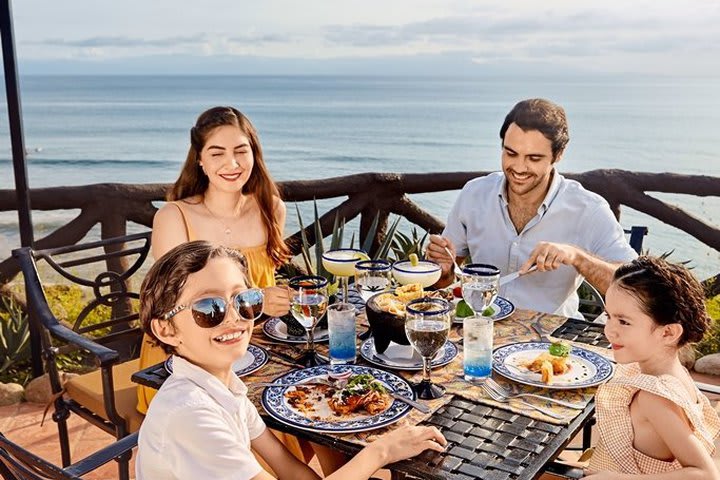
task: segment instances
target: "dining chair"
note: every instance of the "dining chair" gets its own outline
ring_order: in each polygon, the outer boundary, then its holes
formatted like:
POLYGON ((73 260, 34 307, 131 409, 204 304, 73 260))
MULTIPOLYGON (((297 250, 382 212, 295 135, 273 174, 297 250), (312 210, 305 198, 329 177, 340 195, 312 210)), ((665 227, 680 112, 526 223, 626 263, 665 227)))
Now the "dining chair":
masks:
POLYGON ((71 465, 64 467, 60 467, 49 462, 23 448, 11 441, 0 432, 0 476, 6 480, 71 480, 80 479, 88 473, 93 471, 112 460, 130 454, 132 449, 137 445, 138 434, 136 433, 127 436, 99 450, 71 465))
MULTIPOLYGON (((138 358, 142 335, 138 322, 138 311, 139 294, 133 291, 134 275, 140 270, 148 255, 150 246, 150 231, 82 244, 38 251, 28 247, 13 250, 13 255, 20 264, 24 277, 30 322, 40 334, 42 356, 50 382, 55 410, 52 417, 58 426, 62 464, 67 467, 71 462, 67 419, 72 412, 120 439, 138 429, 144 417, 137 410, 137 385, 131 381, 131 375, 140 369, 138 358), (82 358, 82 363, 96 367, 92 371, 71 378, 63 384, 61 367, 69 355, 82 358), (58 293, 81 298, 75 310, 53 313, 48 296, 58 293)), ((129 479, 128 467, 130 452, 118 457, 119 479, 129 479)))

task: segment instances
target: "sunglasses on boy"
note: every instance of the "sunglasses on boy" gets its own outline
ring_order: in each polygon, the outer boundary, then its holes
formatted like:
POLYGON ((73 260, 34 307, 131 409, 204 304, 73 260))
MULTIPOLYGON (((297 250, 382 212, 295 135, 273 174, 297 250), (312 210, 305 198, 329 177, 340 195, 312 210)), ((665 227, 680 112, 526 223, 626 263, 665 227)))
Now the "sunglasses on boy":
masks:
POLYGON ((229 303, 233 307, 241 318, 246 321, 253 321, 258 319, 262 313, 264 297, 263 293, 261 289, 254 288, 237 293, 230 298, 230 302, 227 302, 225 298, 219 297, 209 297, 200 299, 190 304, 184 305, 179 305, 163 316, 163 320, 169 320, 182 311, 189 308, 196 324, 202 328, 212 328, 218 326, 224 321, 228 308, 229 303))

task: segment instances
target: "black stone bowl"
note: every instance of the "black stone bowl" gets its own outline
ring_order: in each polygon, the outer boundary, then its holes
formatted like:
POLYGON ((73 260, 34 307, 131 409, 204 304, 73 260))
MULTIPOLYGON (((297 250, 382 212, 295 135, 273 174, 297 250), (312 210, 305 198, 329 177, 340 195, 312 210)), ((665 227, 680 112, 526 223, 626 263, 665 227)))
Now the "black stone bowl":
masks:
POLYGON ((379 353, 383 353, 388 347, 391 341, 403 345, 408 345, 410 344, 405 332, 405 316, 401 317, 384 311, 377 306, 375 299, 385 293, 380 293, 369 298, 366 303, 366 314, 375 345, 375 350, 379 353))
MULTIPOLYGON (((306 330, 294 317, 291 312, 285 315, 278 318, 287 325, 287 331, 288 335, 297 336, 302 336, 306 334, 306 330)), ((327 317, 325 314, 318 323, 316 327, 316 331, 319 329, 328 329, 327 317)))

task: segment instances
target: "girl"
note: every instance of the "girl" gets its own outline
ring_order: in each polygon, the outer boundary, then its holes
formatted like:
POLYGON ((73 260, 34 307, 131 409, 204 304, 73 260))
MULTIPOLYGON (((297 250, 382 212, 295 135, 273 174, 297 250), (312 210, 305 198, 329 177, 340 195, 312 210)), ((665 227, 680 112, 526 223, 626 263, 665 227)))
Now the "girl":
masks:
MULTIPOLYGON (((264 471, 251 452, 251 447, 261 455, 279 477, 297 480, 318 478, 310 468, 290 454, 266 428, 256 409, 246 396, 247 389, 232 371, 232 363, 245 353, 251 336, 253 323, 262 309, 262 295, 258 289, 248 289, 242 257, 237 251, 201 241, 179 245, 155 263, 144 280, 141 290, 141 320, 144 330, 168 352, 173 354, 173 373, 160 389, 149 409, 140 431, 136 471, 137 479, 226 478, 267 480, 273 477, 264 471)), ((435 427, 403 427, 383 436, 365 448, 329 479, 366 479, 385 464, 414 456, 427 449, 442 451, 446 441, 435 427)))
POLYGON ((720 432, 720 420, 706 397, 699 392, 687 370, 681 365, 678 355, 679 348, 702 338, 710 320, 705 309, 703 289, 689 271, 682 266, 671 264, 661 259, 644 256, 617 269, 606 297, 606 309, 609 318, 605 327, 605 333, 612 346, 618 366, 615 378, 598 389, 596 400, 600 438, 589 463, 588 479, 689 479, 718 480, 720 475, 711 457, 714 450, 714 440, 720 432))

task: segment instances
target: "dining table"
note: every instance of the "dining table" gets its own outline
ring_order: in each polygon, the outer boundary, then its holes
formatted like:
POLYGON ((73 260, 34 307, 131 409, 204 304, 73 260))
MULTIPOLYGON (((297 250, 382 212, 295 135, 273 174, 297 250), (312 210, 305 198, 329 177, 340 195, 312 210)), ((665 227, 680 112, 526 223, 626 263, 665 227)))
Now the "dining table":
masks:
MULTIPOLYGON (((492 378, 513 393, 535 393, 580 404, 580 409, 571 409, 548 402, 529 399, 521 401, 497 402, 484 393, 483 389, 466 382, 462 375, 462 323, 453 323, 449 339, 457 353, 451 361, 432 370, 432 380, 446 387, 446 394, 437 400, 418 400, 429 407, 431 413, 425 413, 413 408, 397 422, 375 430, 346 433, 330 433, 306 427, 301 428, 267 413, 263 406, 262 387, 253 388, 254 383, 269 382, 302 368, 292 361, 302 353, 305 344, 286 342, 267 334, 270 318, 254 326, 251 344, 267 353, 261 365, 241 378, 249 387, 248 396, 255 404, 268 427, 353 455, 379 435, 401 424, 433 425, 440 430, 449 443, 443 452, 427 451, 413 458, 389 465, 394 478, 469 480, 478 478, 490 480, 528 480, 537 478, 594 416, 594 397, 596 385, 585 388, 555 390, 519 383, 494 372, 492 378), (549 409, 555 416, 550 417, 527 406, 524 401, 549 409)), ((562 339, 581 350, 602 356, 612 363, 609 345, 600 324, 527 310, 514 310, 511 315, 494 323, 494 344, 496 348, 517 343, 539 341, 536 326, 553 339, 562 339)), ((132 381, 158 389, 169 376, 167 367, 161 363, 134 373, 132 381)), ((423 372, 387 369, 411 382, 420 380, 423 372)), ((370 362, 359 354, 357 364, 385 370, 382 366, 370 362)), ((358 333, 362 332, 368 327, 362 310, 358 317, 358 333)), ((327 354, 327 345, 320 341, 317 345, 318 353, 327 354)))

